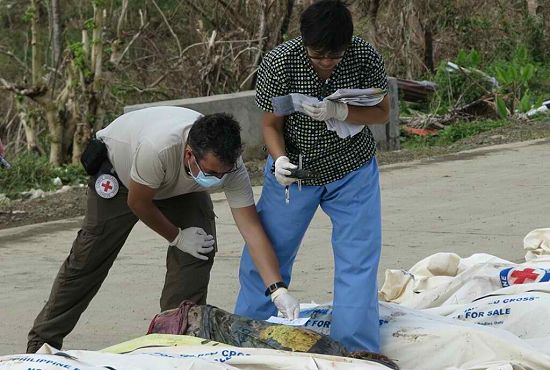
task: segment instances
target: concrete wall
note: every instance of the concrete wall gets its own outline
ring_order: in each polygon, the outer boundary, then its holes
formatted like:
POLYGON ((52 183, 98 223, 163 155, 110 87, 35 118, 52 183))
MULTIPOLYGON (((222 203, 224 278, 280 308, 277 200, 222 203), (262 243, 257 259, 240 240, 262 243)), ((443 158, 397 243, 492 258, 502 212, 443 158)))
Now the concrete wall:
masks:
POLYGON ((256 159, 265 157, 265 153, 263 150, 263 142, 261 130, 261 121, 262 111, 255 105, 254 101, 255 91, 246 91, 237 93, 194 98, 165 101, 129 106, 124 107, 124 113, 153 106, 177 106, 192 109, 204 114, 210 114, 220 112, 224 112, 231 113, 241 125, 241 136, 242 140, 245 144, 245 149, 243 155, 244 159, 256 159))
MULTIPOLYGON (((127 112, 154 106, 177 106, 184 107, 195 110, 204 114, 209 114, 219 112, 226 112, 230 113, 240 122, 242 139, 245 144, 245 150, 242 156, 246 159, 258 159, 266 157, 266 153, 263 149, 263 142, 261 130, 261 121, 262 111, 258 108, 254 102, 255 91, 246 91, 237 93, 218 95, 203 97, 165 101, 136 105, 126 106, 123 112, 127 112)), ((390 79, 389 84, 389 91, 391 99, 392 113, 389 125, 375 125, 369 126, 373 133, 381 150, 395 150, 399 148, 399 108, 397 90, 397 85, 395 79, 390 79)))

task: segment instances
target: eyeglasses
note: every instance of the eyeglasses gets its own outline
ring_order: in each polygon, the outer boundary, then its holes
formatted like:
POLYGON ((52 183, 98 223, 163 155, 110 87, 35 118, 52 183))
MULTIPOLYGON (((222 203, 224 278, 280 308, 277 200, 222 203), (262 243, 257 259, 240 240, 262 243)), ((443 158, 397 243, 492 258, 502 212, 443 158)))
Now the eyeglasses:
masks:
POLYGON ((326 55, 320 55, 317 53, 308 49, 307 50, 307 57, 313 60, 322 60, 326 59, 331 60, 338 60, 343 58, 345 54, 345 49, 343 52, 339 53, 330 53, 326 55))
POLYGON ((222 172, 221 173, 213 171, 209 172, 204 171, 201 167, 199 163, 199 161, 195 154, 193 152, 194 161, 201 172, 207 177, 214 177, 221 178, 227 174, 232 173, 238 170, 238 163, 235 163, 232 168, 228 171, 222 172))

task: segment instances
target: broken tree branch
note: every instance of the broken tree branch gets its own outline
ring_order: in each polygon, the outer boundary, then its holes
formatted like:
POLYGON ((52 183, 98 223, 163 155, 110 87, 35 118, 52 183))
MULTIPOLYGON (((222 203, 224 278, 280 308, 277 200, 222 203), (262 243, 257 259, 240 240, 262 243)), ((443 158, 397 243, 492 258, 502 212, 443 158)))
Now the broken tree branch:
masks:
POLYGON ((182 49, 181 44, 178 37, 170 25, 166 17, 161 9, 155 0, 151 0, 163 19, 164 22, 168 28, 170 32, 176 41, 180 55, 182 55, 182 49))
POLYGON ((0 53, 1 53, 10 57, 11 58, 12 58, 20 65, 24 68, 26 73, 30 75, 31 71, 27 65, 20 59, 14 54, 10 51, 5 49, 2 47, 0 47, 0 53))

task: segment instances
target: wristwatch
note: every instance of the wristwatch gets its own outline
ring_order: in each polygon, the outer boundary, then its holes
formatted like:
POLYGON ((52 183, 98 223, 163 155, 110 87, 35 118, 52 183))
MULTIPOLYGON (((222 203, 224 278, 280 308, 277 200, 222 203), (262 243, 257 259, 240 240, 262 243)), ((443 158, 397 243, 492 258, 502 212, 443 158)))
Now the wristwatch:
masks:
POLYGON ((279 288, 288 288, 287 284, 286 283, 282 281, 278 281, 268 286, 265 292, 265 296, 269 296, 279 288))

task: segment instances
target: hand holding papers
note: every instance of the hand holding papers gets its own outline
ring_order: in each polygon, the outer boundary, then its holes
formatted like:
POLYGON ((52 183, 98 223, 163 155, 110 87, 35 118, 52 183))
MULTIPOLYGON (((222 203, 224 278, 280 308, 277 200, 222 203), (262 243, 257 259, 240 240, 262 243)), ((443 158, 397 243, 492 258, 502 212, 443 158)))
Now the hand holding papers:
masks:
MULTIPOLYGON (((373 106, 379 104, 383 99, 386 94, 385 90, 377 88, 371 88, 367 89, 339 89, 334 93, 324 99, 356 106, 373 106)), ((318 98, 296 93, 272 98, 272 103, 275 114, 282 116, 289 115, 297 112, 308 114, 303 107, 305 105, 316 107, 321 105, 321 101, 318 98)), ((328 130, 335 131, 339 137, 344 138, 353 136, 361 131, 365 127, 361 125, 350 124, 342 120, 331 118, 325 121, 328 130)))

